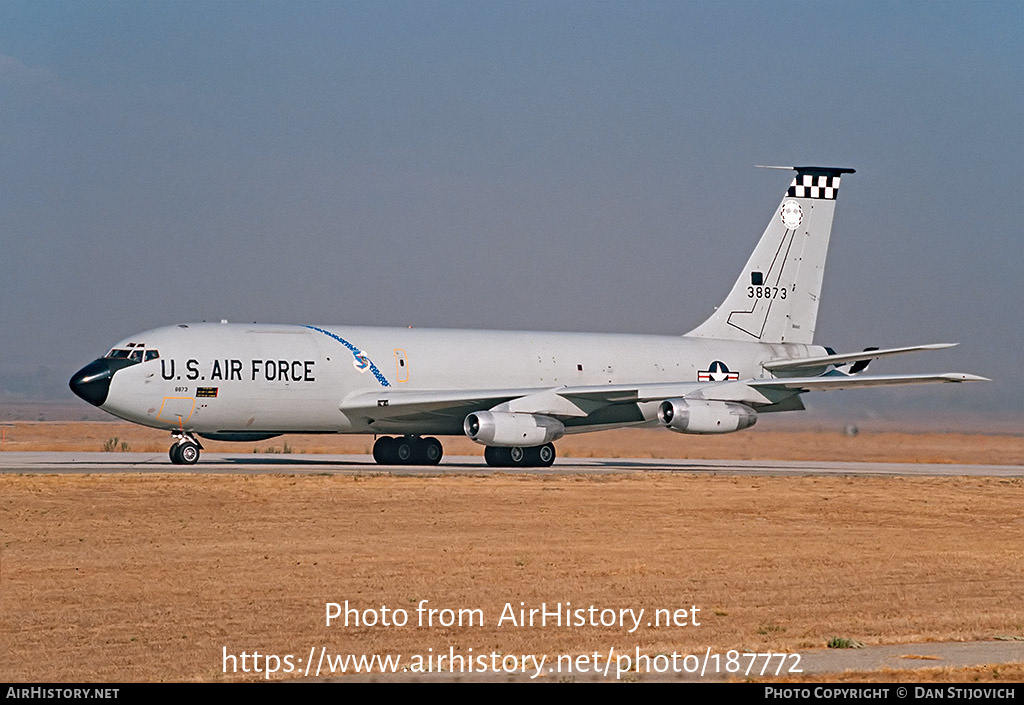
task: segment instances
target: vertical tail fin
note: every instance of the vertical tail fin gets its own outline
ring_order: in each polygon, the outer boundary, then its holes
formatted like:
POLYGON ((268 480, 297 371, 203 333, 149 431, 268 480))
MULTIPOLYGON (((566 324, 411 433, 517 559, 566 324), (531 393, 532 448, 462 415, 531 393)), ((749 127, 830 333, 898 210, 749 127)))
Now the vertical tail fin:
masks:
POLYGON ((723 304, 703 323, 686 335, 701 337, 777 343, 812 343, 835 204, 842 174, 855 173, 852 168, 810 167, 766 167, 797 171, 796 175, 739 277, 723 304))

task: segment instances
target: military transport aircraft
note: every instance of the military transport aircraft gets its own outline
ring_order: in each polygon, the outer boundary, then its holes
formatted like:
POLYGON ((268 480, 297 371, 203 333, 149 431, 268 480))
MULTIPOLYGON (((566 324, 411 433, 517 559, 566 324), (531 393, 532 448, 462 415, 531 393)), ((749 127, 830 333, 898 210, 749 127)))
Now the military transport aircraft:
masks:
POLYGON ((637 425, 659 425, 679 433, 712 434, 733 432, 752 426, 762 413, 803 410, 802 392, 862 387, 985 380, 968 374, 866 376, 862 373, 872 359, 951 346, 942 343, 840 354, 813 343, 826 254, 841 177, 854 169, 826 167, 773 167, 797 172, 758 243, 723 304, 705 321, 684 336, 672 336, 356 327, 330 325, 180 324, 131 335, 72 376, 69 386, 77 396, 122 419, 170 431, 174 441, 168 454, 175 465, 197 463, 202 439, 255 442, 288 433, 353 433, 377 435, 372 457, 384 464, 438 464, 444 451, 439 440, 425 435, 465 435, 484 446, 485 461, 491 466, 550 466, 556 457, 553 442, 566 434, 637 425))

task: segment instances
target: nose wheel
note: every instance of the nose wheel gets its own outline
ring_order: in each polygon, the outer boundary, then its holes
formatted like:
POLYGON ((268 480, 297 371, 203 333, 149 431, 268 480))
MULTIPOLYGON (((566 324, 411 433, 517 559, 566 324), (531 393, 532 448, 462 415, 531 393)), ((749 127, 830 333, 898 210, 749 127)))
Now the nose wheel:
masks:
POLYGON ((202 447, 192 434, 178 433, 173 434, 176 440, 169 450, 169 457, 172 463, 176 465, 193 465, 197 463, 199 459, 202 447))

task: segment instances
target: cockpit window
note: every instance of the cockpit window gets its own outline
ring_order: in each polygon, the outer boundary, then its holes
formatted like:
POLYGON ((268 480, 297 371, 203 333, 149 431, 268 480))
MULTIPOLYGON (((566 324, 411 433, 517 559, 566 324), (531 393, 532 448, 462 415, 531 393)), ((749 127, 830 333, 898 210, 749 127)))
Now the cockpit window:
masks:
POLYGON ((130 365, 138 364, 145 360, 158 359, 159 353, 155 350, 147 351, 137 344, 133 346, 128 346, 130 349, 117 348, 110 350, 105 357, 107 359, 123 361, 130 365))

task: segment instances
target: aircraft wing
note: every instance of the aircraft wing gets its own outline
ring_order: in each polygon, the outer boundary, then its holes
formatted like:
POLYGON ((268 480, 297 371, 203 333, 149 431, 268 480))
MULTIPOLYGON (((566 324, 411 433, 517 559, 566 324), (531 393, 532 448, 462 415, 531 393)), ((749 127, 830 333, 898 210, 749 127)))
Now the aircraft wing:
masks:
MULTIPOLYGON (((713 382, 658 384, 646 384, 622 386, 565 387, 548 391, 579 403, 583 399, 601 405, 626 402, 654 402, 672 398, 700 399, 710 401, 740 402, 755 407, 775 404, 795 394, 811 391, 823 391, 867 387, 983 381, 990 380, 976 375, 960 373, 902 375, 851 375, 836 370, 820 376, 753 379, 713 382)), ((528 409, 505 408, 501 410, 530 412, 528 409)))
POLYGON ((979 381, 991 381, 986 378, 972 374, 960 373, 905 375, 850 375, 842 373, 836 373, 813 377, 768 379, 748 381, 749 385, 756 389, 788 389, 800 392, 848 389, 867 387, 943 383, 955 383, 979 381))
POLYGON ((739 402, 756 408, 780 403, 787 398, 806 392, 882 386, 987 381, 984 377, 962 373, 906 375, 852 375, 834 371, 821 376, 756 379, 717 382, 620 385, 569 386, 530 389, 400 390, 385 389, 353 394, 342 401, 338 409, 350 416, 397 422, 415 422, 441 418, 460 419, 475 411, 490 410, 544 415, 565 420, 586 417, 602 408, 619 404, 632 404, 678 398, 739 402))

